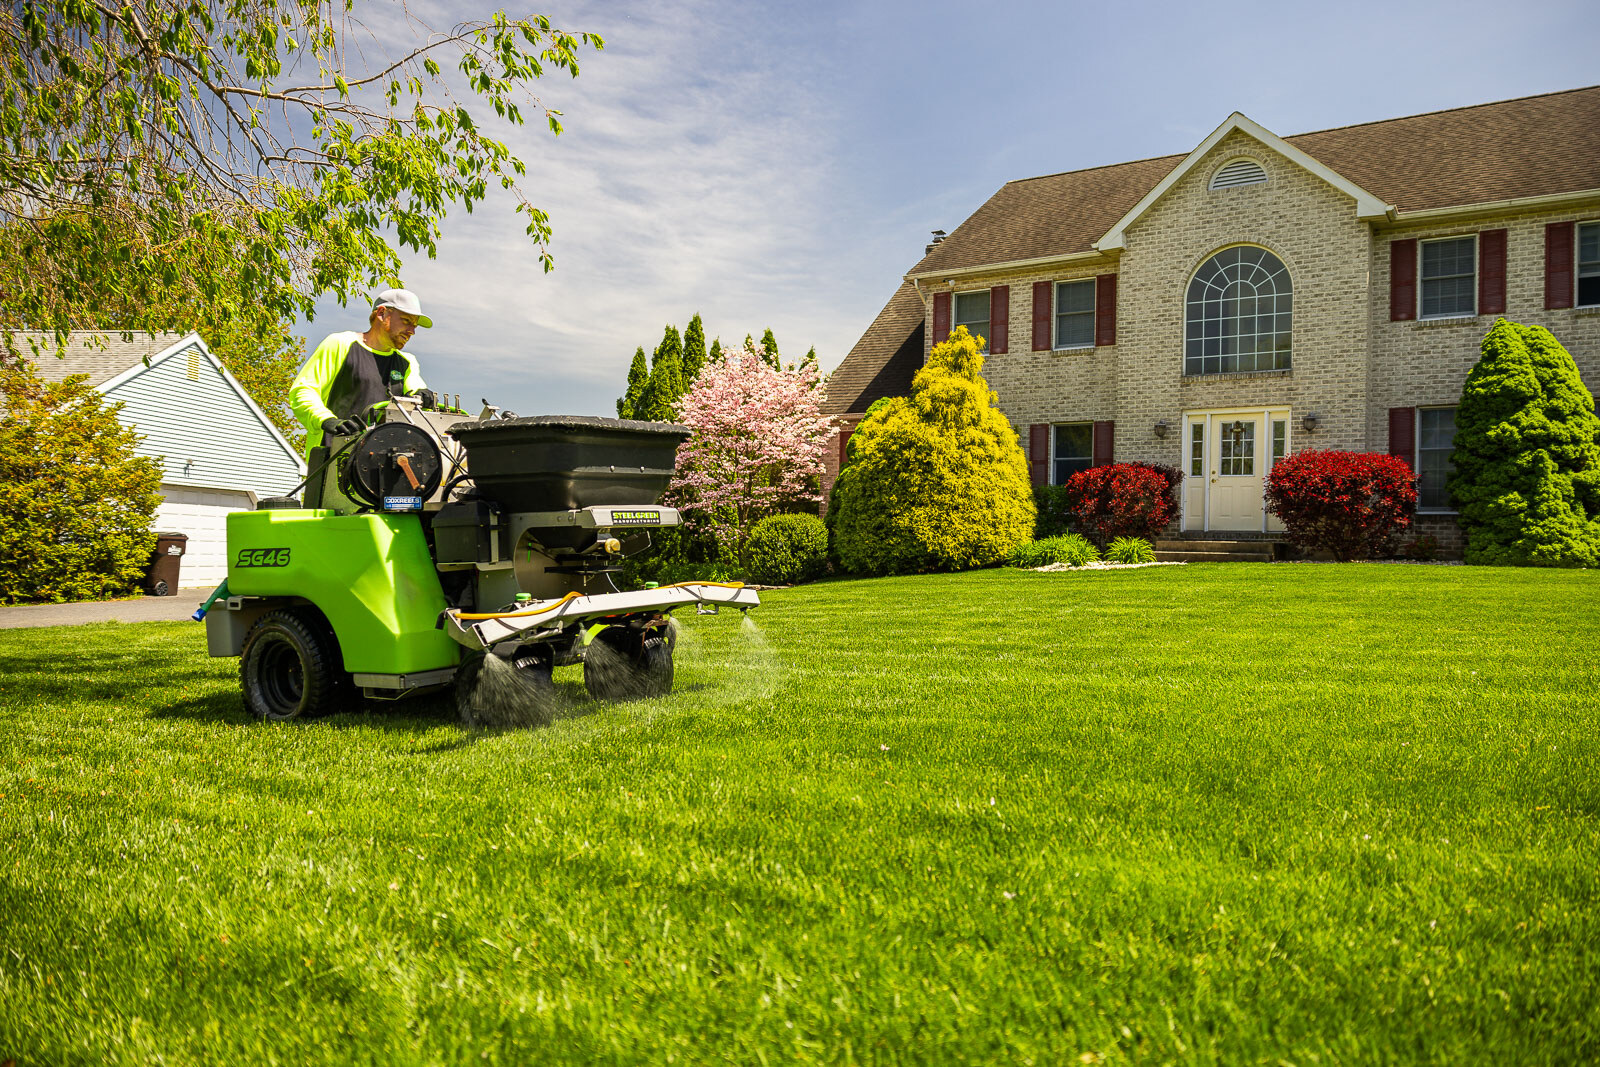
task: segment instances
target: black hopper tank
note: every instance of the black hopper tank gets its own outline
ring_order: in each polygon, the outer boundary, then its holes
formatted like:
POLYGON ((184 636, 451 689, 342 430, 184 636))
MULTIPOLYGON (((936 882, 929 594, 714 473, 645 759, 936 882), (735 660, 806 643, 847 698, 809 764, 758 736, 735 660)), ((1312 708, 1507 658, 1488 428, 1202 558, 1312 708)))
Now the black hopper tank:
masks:
POLYGON ((654 505, 667 487, 674 471, 677 447, 692 434, 688 427, 677 424, 583 416, 538 416, 457 424, 447 431, 466 448, 468 471, 481 494, 497 502, 506 512, 559 512, 598 506, 654 505))

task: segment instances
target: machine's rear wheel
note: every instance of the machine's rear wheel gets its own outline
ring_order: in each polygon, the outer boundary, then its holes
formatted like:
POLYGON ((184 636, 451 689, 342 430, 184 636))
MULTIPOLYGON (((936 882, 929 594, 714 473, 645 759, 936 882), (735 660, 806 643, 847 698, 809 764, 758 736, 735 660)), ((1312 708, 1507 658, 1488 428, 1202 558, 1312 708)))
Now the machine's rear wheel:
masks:
POLYGON ((349 675, 344 671, 337 639, 320 615, 297 609, 279 609, 262 616, 246 635, 241 655, 240 672, 245 706, 253 715, 266 720, 278 721, 330 713, 349 693, 349 675))
POLYGON ((587 691, 593 699, 607 701, 625 701, 665 695, 671 692, 673 684, 673 636, 665 625, 654 625, 638 631, 625 626, 609 626, 599 632, 589 646, 584 659, 584 680, 587 691))

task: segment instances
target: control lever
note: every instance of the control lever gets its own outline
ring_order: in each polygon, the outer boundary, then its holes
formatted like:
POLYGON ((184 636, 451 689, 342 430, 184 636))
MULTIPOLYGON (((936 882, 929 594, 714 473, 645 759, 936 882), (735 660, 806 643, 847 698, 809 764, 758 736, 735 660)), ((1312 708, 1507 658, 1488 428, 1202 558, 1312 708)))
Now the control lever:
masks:
POLYGON ((410 461, 411 453, 401 453, 394 456, 394 460, 406 477, 410 484, 413 491, 419 491, 422 485, 421 481, 414 472, 410 461))

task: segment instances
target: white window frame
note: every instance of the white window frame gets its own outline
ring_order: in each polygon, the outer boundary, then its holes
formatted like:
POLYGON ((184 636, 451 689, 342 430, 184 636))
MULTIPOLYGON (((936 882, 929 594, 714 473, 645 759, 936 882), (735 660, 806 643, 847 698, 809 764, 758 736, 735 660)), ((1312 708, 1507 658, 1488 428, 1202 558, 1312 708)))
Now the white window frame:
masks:
MULTIPOLYGON (((1075 426, 1086 426, 1089 430, 1089 443, 1090 447, 1088 456, 1091 469, 1094 462, 1094 422, 1090 420, 1070 420, 1051 424, 1050 437, 1050 468, 1049 472, 1050 484, 1055 485, 1064 485, 1066 481, 1056 481, 1058 457, 1057 450, 1057 431, 1058 427, 1075 426)), ((1069 457, 1073 459, 1078 459, 1083 457, 1069 457)))
POLYGON ((1416 321, 1443 321, 1476 318, 1479 314, 1478 308, 1481 271, 1481 252, 1477 232, 1469 234, 1453 234, 1419 240, 1416 267, 1416 321), (1424 266, 1425 260, 1423 248, 1428 244, 1450 241, 1459 241, 1466 239, 1472 240, 1474 263, 1471 287, 1473 309, 1470 313, 1452 312, 1445 314, 1423 315, 1425 286, 1424 266))
MULTIPOLYGON (((1424 507, 1421 502, 1420 491, 1421 461, 1423 451, 1421 433, 1422 412, 1426 410, 1458 410, 1459 404, 1433 404, 1429 405, 1419 405, 1414 408, 1413 447, 1413 469, 1418 481, 1418 500, 1417 513, 1429 515, 1453 515, 1459 513, 1454 506, 1438 507, 1424 507)), ((1435 448, 1428 451, 1440 451, 1435 448)))
MULTIPOLYGON (((1190 273, 1183 287, 1182 305, 1184 320, 1183 344, 1180 355, 1183 377, 1187 379, 1219 378, 1226 375, 1260 373, 1291 373, 1294 365, 1294 334, 1295 280, 1287 262, 1279 254, 1269 247, 1251 242, 1235 242, 1217 249, 1203 258, 1190 273), (1200 271, 1215 258, 1234 248, 1256 248, 1272 256, 1282 266, 1288 287, 1288 294, 1291 302, 1289 366, 1280 368, 1256 369, 1248 371, 1190 371, 1188 366, 1189 332, 1189 293, 1200 271)), ((1202 354, 1202 365, 1206 357, 1202 354)))
MULTIPOLYGON (((1579 302, 1579 296, 1581 289, 1582 271, 1581 250, 1581 230, 1587 226, 1593 226, 1600 230, 1600 220, 1592 219, 1585 221, 1577 221, 1574 226, 1573 257, 1573 294, 1574 308, 1600 308, 1600 302, 1584 304, 1579 302)), ((1600 261, 1595 265, 1600 268, 1600 261)))
POLYGON ((985 354, 989 353, 993 323, 993 303, 992 290, 987 287, 978 289, 966 290, 952 293, 951 304, 951 333, 957 326, 968 325, 957 318, 957 309, 959 305, 959 298, 977 293, 983 293, 989 302, 989 319, 985 320, 990 327, 981 334, 984 343, 979 350, 985 354))
POLYGON ((1098 313, 1098 279, 1094 277, 1089 278, 1067 279, 1058 280, 1051 283, 1051 323, 1053 351, 1082 351, 1096 347, 1095 334, 1097 323, 1096 317, 1098 313), (1090 339, 1087 343, 1075 344, 1063 344, 1059 337, 1059 285, 1089 284, 1094 297, 1089 312, 1091 324, 1090 339))

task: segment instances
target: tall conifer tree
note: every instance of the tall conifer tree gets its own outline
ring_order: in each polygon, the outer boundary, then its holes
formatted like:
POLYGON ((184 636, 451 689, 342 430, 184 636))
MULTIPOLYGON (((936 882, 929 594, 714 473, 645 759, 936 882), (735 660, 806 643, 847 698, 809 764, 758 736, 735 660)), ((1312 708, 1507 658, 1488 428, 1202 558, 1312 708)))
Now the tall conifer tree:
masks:
POLYGON ((653 353, 652 368, 644 389, 640 407, 636 412, 636 417, 652 421, 672 421, 674 407, 685 391, 682 362, 682 342, 676 327, 670 324, 665 327, 663 339, 653 353))
POLYGON ((625 395, 617 401, 618 417, 626 419, 636 418, 649 372, 646 362, 646 357, 642 346, 638 346, 629 369, 625 395))
POLYGON ((682 369, 685 391, 695 382, 705 364, 707 358, 705 335, 701 315, 697 312, 692 318, 684 333, 682 369))
POLYGON ((765 362, 775 369, 781 369, 779 348, 772 330, 769 326, 764 332, 761 343, 765 351, 765 362))
POLYGON ((708 356, 708 362, 715 363, 719 363, 723 361, 723 351, 720 341, 720 337, 713 340, 708 356))

